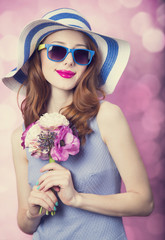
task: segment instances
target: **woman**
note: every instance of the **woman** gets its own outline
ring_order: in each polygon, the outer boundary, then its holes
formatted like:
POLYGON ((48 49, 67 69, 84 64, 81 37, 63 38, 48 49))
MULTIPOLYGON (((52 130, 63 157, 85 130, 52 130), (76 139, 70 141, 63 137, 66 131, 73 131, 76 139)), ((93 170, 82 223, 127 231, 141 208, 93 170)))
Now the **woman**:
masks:
POLYGON ((21 83, 26 91, 26 97, 21 106, 24 119, 24 125, 15 130, 12 136, 13 156, 17 180, 18 196, 18 224, 22 231, 29 234, 33 234, 33 239, 96 239, 126 239, 121 216, 145 216, 151 214, 153 207, 152 195, 145 169, 133 139, 128 125, 119 107, 103 100, 104 95, 103 88, 108 92, 112 93, 126 65, 129 55, 129 47, 126 42, 103 36, 92 32, 88 23, 79 13, 72 9, 59 9, 45 15, 43 19, 33 22, 26 26, 21 35, 19 45, 20 54, 18 67, 3 80, 6 85, 12 89, 17 90, 21 83), (45 112, 59 112, 65 115, 70 122, 77 128, 81 144, 80 152, 76 156, 72 156, 65 162, 59 163, 49 163, 40 159, 34 159, 27 150, 21 149, 21 139, 22 133, 28 125, 37 120, 45 112), (124 182, 126 189, 126 193, 120 193, 120 176, 124 182), (57 210, 54 217, 45 215, 46 211, 57 210), (44 210, 39 214, 40 205, 44 210), (56 189, 56 193, 51 192, 52 188, 56 189))

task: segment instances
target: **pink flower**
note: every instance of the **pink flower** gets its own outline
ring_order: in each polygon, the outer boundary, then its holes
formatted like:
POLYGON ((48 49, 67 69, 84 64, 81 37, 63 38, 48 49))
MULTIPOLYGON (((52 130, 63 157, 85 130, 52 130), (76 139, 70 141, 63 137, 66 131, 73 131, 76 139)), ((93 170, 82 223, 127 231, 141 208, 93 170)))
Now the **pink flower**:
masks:
POLYGON ((66 161, 70 155, 74 155, 78 153, 80 146, 80 142, 74 130, 69 127, 69 121, 63 115, 55 113, 50 114, 46 113, 40 119, 34 123, 30 124, 23 133, 21 138, 22 142, 21 144, 23 148, 29 148, 29 153, 36 158, 40 158, 43 160, 48 160, 51 156, 54 160, 61 161, 66 161))
POLYGON ((54 141, 54 147, 52 148, 50 153, 53 159, 59 161, 65 161, 68 159, 69 155, 76 155, 79 151, 80 143, 79 139, 75 136, 73 134, 71 129, 67 126, 62 126, 58 129, 59 131, 59 133, 57 135, 55 140, 54 141))
POLYGON ((36 122, 32 123, 25 129, 25 130, 22 135, 21 139, 22 141, 21 145, 23 148, 24 150, 25 148, 25 140, 27 133, 32 126, 36 124, 36 122))

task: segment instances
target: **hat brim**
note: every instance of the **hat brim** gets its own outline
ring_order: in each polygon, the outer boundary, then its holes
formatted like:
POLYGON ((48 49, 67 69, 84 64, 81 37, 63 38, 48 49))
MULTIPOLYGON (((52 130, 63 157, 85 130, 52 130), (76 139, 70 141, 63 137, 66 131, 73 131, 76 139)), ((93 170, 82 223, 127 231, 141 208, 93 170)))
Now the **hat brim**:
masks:
MULTIPOLYGON (((13 70, 6 76, 2 79, 5 85, 11 89, 17 92, 21 84, 25 81, 27 77, 28 65, 28 60, 33 53, 37 48, 40 42, 47 36, 52 33, 56 31, 68 29, 81 31, 88 35, 96 44, 100 52, 101 56, 101 60, 100 73, 102 81, 100 84, 103 88, 107 94, 113 92, 127 64, 129 58, 130 52, 130 47, 128 42, 121 40, 105 36, 89 30, 82 29, 76 26, 70 26, 59 23, 52 20, 46 19, 41 19, 32 22, 25 27, 22 32, 19 38, 18 45, 18 61, 17 68, 13 70)), ((25 95, 26 85, 21 90, 23 95, 25 95)))

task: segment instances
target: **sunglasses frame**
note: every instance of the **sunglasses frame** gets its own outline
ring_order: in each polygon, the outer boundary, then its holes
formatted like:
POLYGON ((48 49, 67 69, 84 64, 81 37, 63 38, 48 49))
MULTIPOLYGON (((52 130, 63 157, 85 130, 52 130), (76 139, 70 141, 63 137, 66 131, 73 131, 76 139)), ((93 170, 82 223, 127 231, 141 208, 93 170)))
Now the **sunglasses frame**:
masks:
POLYGON ((56 62, 60 62, 64 60, 70 52, 71 54, 72 52, 72 55, 73 59, 76 64, 86 66, 90 64, 95 53, 95 51, 87 49, 78 48, 72 49, 59 45, 53 44, 40 44, 38 47, 38 51, 42 50, 46 48, 47 50, 47 56, 49 60, 56 62), (61 47, 65 49, 66 49, 66 53, 64 57, 65 58, 63 58, 60 60, 54 60, 49 57, 49 48, 53 46, 61 47), (91 55, 90 61, 86 64, 81 64, 76 61, 74 56, 74 52, 77 50, 84 50, 90 52, 90 57, 91 55))

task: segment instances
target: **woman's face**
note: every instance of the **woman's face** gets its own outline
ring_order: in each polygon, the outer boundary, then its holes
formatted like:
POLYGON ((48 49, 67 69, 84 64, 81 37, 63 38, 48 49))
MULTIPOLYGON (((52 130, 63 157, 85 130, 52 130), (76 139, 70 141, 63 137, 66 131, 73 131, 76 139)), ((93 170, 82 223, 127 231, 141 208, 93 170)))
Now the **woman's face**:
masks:
MULTIPOLYGON (((86 70, 87 66, 79 65, 76 63, 74 61, 71 53, 68 54, 66 58, 62 61, 58 62, 55 62, 48 59, 47 54, 47 49, 43 49, 40 53, 41 53, 41 64, 43 73, 45 78, 52 86, 53 87, 65 90, 72 90, 78 83, 81 76, 84 72, 86 70)), ((55 44, 70 48, 71 49, 78 48, 82 48, 86 49, 87 47, 87 41, 82 33, 72 30, 62 30, 54 33, 53 33, 46 38, 43 43, 46 44, 55 44)))

